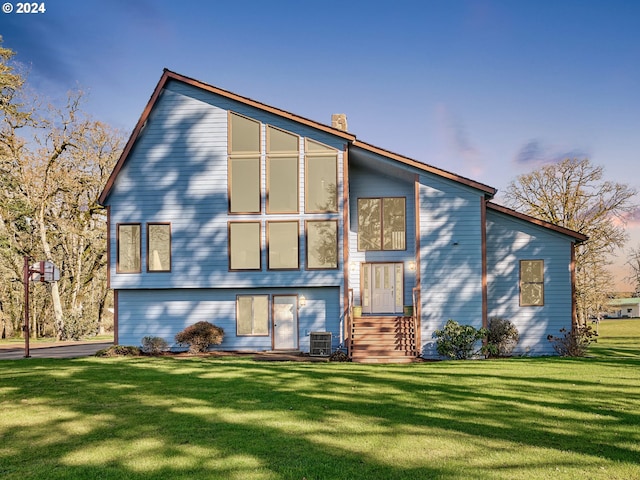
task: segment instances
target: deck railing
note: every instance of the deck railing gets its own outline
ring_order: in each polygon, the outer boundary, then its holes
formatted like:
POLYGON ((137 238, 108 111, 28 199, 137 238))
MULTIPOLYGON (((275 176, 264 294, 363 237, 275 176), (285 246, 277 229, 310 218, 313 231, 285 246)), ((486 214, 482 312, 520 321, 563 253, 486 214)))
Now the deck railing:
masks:
POLYGON ((415 352, 416 356, 420 356, 421 350, 421 333, 420 310, 420 288, 415 286, 412 290, 412 325, 414 330, 415 352))

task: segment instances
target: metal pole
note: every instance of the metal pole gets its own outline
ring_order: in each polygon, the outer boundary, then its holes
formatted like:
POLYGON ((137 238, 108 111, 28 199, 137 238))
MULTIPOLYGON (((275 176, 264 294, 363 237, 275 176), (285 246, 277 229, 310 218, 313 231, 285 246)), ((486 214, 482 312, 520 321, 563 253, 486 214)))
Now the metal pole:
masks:
POLYGON ((25 358, 30 358, 29 343, 30 339, 29 318, 29 275, 30 277, 29 256, 24 256, 24 325, 23 330, 25 338, 25 358))

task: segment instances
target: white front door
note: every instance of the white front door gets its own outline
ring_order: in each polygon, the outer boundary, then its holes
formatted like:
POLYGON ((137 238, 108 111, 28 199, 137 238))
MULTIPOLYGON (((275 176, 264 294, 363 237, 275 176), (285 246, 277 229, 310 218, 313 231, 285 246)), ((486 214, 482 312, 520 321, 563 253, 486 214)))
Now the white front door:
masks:
POLYGON ((273 295, 273 346, 274 350, 293 350, 298 348, 298 298, 294 295, 273 295))
POLYGON ((362 283, 363 287, 362 292, 362 309, 364 313, 381 314, 403 313, 403 264, 399 263, 372 263, 370 264, 363 264, 362 273, 363 278, 362 283))

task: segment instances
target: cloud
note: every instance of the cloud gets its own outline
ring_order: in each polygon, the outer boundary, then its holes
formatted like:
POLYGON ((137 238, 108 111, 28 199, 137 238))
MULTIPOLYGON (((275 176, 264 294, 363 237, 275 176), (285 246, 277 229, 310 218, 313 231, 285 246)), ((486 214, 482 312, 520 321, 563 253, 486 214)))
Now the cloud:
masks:
POLYGON ((482 161, 480 150, 474 144, 463 121, 452 112, 444 105, 438 105, 436 112, 439 125, 449 149, 454 157, 451 163, 460 165, 460 168, 467 174, 475 177, 479 176, 484 172, 485 166, 482 161))
POLYGON ((627 227, 640 227, 640 207, 636 207, 633 211, 627 214, 624 218, 627 227))
POLYGON ((515 163, 520 166, 535 167, 548 164, 558 163, 568 158, 584 158, 590 156, 586 150, 577 148, 571 149, 566 149, 556 146, 551 146, 544 144, 540 139, 531 139, 521 147, 514 159, 515 163))

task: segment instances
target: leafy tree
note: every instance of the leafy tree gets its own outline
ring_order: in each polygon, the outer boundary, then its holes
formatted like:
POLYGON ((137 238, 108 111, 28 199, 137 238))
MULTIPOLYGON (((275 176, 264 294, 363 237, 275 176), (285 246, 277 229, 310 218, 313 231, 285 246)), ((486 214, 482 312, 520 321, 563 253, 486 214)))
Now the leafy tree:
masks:
POLYGON ((622 247, 628 238, 624 227, 626 215, 636 208, 632 201, 636 191, 627 185, 604 180, 604 167, 594 165, 588 160, 567 159, 558 163, 545 165, 533 172, 521 175, 509 185, 504 196, 505 203, 516 210, 551 223, 568 228, 588 236, 589 240, 576 247, 576 288, 578 321, 583 324, 589 315, 597 313, 606 300, 606 293, 611 290, 611 276, 606 273, 606 267, 610 262, 607 257, 618 247, 622 247))

